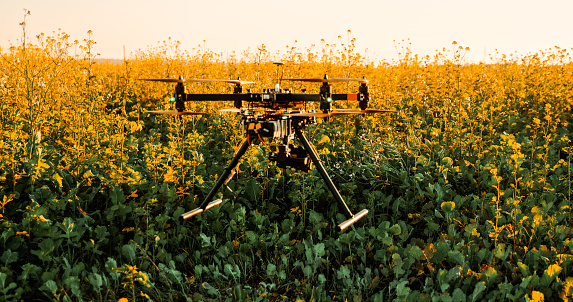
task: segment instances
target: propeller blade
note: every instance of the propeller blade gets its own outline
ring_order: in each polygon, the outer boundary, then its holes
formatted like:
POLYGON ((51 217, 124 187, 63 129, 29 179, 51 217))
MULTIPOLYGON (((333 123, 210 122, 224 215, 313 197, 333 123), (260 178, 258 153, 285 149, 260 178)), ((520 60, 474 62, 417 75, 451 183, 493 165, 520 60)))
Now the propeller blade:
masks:
POLYGON ((361 83, 369 83, 367 82, 371 80, 369 79, 357 78, 325 78, 327 79, 321 78, 294 78, 292 79, 282 79, 282 80, 286 81, 290 81, 311 82, 327 83, 332 82, 347 82, 356 81, 361 83))
POLYGON ((160 111, 146 111, 146 113, 169 114, 167 115, 209 115, 209 113, 199 112, 192 112, 184 111, 180 112, 175 110, 164 110, 160 111))
POLYGON ((349 114, 357 114, 376 113, 398 113, 398 111, 392 110, 371 109, 366 109, 364 110, 358 109, 333 109, 334 112, 343 112, 349 114))
POLYGON ((364 110, 358 109, 335 109, 330 112, 326 113, 319 112, 313 113, 314 112, 306 113, 292 113, 282 114, 283 116, 296 117, 329 117, 341 115, 359 114, 374 113, 397 113, 398 111, 391 110, 369 109, 364 110))
POLYGON ((232 108, 223 108, 225 109, 220 109, 219 112, 232 112, 239 113, 243 111, 242 109, 232 108))
POLYGON ((322 113, 318 112, 316 113, 298 113, 282 114, 283 116, 294 117, 320 117, 320 118, 337 116, 340 115, 344 115, 350 114, 352 113, 338 112, 322 113))
MULTIPOLYGON (((255 112, 260 112, 263 110, 260 108, 243 108, 239 109, 235 108, 223 108, 225 109, 220 109, 219 112, 225 112, 242 113, 251 114, 255 112)), ((276 112, 276 110, 265 108, 264 107, 264 111, 267 113, 271 113, 276 112)))
POLYGON ((332 78, 328 80, 331 82, 345 82, 354 81, 359 82, 362 84, 368 83, 372 79, 358 78, 332 78))
MULTIPOLYGON (((190 83, 191 82, 222 82, 240 85, 250 84, 254 84, 255 82, 239 80, 228 80, 210 79, 188 79, 190 83)), ((186 81, 188 80, 183 80, 186 81)))
POLYGON ((183 82, 179 79, 163 78, 157 78, 155 79, 138 79, 136 80, 145 81, 149 81, 166 82, 170 82, 181 83, 183 82))
POLYGON ((211 82, 223 82, 241 85, 249 84, 253 84, 254 82, 239 80, 229 80, 207 79, 187 79, 159 78, 152 78, 148 79, 139 79, 137 80, 146 81, 166 82, 179 83, 190 83, 211 82))

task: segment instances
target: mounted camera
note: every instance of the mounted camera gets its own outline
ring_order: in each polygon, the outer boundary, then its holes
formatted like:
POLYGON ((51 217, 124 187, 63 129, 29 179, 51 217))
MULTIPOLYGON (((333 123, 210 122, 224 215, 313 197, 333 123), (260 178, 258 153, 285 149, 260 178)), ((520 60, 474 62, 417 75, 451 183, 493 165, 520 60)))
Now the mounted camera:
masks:
POLYGON ((303 147, 296 147, 291 144, 286 145, 279 145, 277 152, 270 153, 269 160, 273 161, 277 163, 277 167, 282 168, 292 168, 299 171, 306 172, 310 171, 312 163, 312 161, 307 152, 303 147))
POLYGON ((243 120, 242 123, 243 135, 245 136, 248 134, 259 136, 262 138, 266 138, 277 139, 286 137, 291 139, 294 137, 294 133, 292 130, 292 119, 278 119, 276 120, 243 120))

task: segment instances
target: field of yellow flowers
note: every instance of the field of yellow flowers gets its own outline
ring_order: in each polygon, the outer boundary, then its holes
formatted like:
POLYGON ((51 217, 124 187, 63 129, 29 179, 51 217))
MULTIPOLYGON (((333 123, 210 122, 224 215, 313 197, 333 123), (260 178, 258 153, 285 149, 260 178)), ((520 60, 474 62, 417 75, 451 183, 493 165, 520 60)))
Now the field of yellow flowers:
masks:
MULTIPOLYGON (((454 43, 432 57, 418 57, 402 44, 399 61, 373 61, 356 52, 353 43, 304 48, 288 47, 281 53, 271 53, 263 46, 243 53, 217 54, 204 49, 182 50, 178 41, 169 40, 117 62, 97 59, 92 38, 72 42, 65 32, 37 36, 35 42, 0 50, 0 300, 113 301, 296 301, 398 301, 571 300, 573 292, 573 241, 571 195, 573 68, 568 50, 556 47, 525 56, 493 54, 489 64, 464 62, 465 49, 454 43), (184 223, 176 218, 202 201, 242 140, 237 116, 229 115, 178 118, 146 114, 146 110, 170 109, 171 85, 136 81, 140 78, 173 77, 255 80, 254 90, 273 87, 277 77, 276 59, 285 63, 281 77, 369 77, 372 108, 400 110, 398 114, 336 118, 307 127, 307 135, 317 148, 333 180, 353 211, 366 208, 371 212, 361 222, 338 234, 333 227, 344 219, 317 172, 303 173, 280 168, 268 161, 269 145, 257 145, 244 155, 238 173, 220 193, 224 204, 184 223)), ((228 92, 232 87, 219 84, 192 84, 187 88, 197 93, 228 92)), ((201 102, 189 104, 190 110, 213 112, 230 104, 201 102)), ((355 90, 354 85, 334 84, 334 91, 355 90)), ((315 85, 295 84, 291 87, 316 92, 315 85)))

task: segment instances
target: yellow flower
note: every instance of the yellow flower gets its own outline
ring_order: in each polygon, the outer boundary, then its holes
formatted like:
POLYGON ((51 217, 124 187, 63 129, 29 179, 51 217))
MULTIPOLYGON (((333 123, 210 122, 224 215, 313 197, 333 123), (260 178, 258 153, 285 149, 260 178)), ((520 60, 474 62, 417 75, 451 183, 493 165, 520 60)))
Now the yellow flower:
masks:
POLYGON ((540 120, 537 118, 533 118, 533 120, 534 124, 539 125, 540 124, 540 120))
POLYGON ((533 301, 537 302, 540 301, 544 301, 544 294, 538 291, 532 291, 531 296, 533 301))
POLYGON ((26 232, 28 231, 19 231, 15 233, 18 235, 23 235, 29 237, 31 236, 26 232))
POLYGON ((164 175, 164 181, 167 182, 171 182, 175 183, 177 182, 177 178, 171 173, 169 173, 164 175))
POLYGON ((562 268, 557 264, 552 264, 554 265, 550 265, 545 272, 546 272, 548 276, 552 278, 556 276, 561 272, 562 268))
POLYGON ((565 285, 563 289, 563 291, 560 296, 564 301, 569 301, 568 298, 569 296, 570 298, 573 293, 573 277, 567 277, 565 281, 565 285))

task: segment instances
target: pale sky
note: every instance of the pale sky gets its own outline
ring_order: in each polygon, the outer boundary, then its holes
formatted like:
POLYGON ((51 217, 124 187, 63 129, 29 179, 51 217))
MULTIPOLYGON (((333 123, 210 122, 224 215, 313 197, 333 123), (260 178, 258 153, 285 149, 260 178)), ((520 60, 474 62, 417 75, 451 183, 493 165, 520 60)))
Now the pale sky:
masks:
POLYGON ((86 39, 88 30, 93 30, 93 38, 97 43, 94 50, 103 58, 123 58, 124 45, 128 56, 138 49, 146 49, 170 37, 181 42, 181 48, 190 51, 205 42, 206 48, 217 53, 241 52, 264 44, 272 54, 296 43, 302 50, 314 43, 319 51, 322 38, 328 43, 339 43, 338 36, 342 36, 342 43, 347 42, 347 30, 351 30, 351 38, 356 38, 357 51, 379 60, 390 60, 398 58, 394 40, 410 39, 412 52, 421 55, 432 55, 444 47, 449 48, 454 40, 461 46, 471 48, 466 58, 472 61, 481 61, 496 49, 501 53, 508 54, 515 52, 525 54, 554 47, 573 48, 573 1, 555 0, 532 1, 528 0, 513 1, 495 0, 468 1, 456 0, 399 0, 385 1, 363 0, 331 1, 293 0, 244 0, 161 1, 105 0, 94 1, 74 0, 0 0, 0 47, 5 49, 11 44, 18 44, 22 36, 22 29, 18 24, 23 21, 24 7, 32 12, 27 18, 27 36, 33 38, 40 33, 50 34, 60 28, 71 36, 71 41, 86 39))

